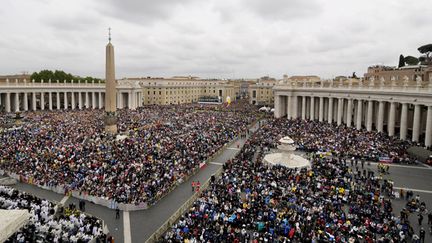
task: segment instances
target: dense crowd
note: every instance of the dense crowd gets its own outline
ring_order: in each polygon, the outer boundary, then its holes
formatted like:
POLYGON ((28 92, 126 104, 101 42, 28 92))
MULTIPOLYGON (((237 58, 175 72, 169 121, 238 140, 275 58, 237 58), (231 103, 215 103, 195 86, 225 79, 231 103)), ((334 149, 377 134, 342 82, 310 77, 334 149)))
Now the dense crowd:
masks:
MULTIPOLYGON (((345 156, 372 157, 393 152, 395 156, 401 156, 402 150, 384 137, 373 138, 371 134, 363 131, 355 132, 349 129, 321 123, 272 119, 249 138, 237 156, 225 164, 220 179, 212 178, 209 186, 193 204, 190 208, 163 237, 163 242, 383 242, 407 242, 410 238, 420 240, 424 232, 420 231, 419 235, 414 233, 407 217, 399 217, 394 214, 391 199, 387 196, 392 195, 392 184, 373 175, 373 173, 363 174, 348 163, 345 156), (311 168, 298 170, 280 166, 270 166, 262 162, 264 152, 276 147, 278 139, 287 135, 291 137, 307 150, 313 151, 330 150, 335 154, 329 157, 311 156, 311 168), (349 144, 357 150, 351 149, 349 144)), ((417 207, 425 204, 416 199, 417 207)))
POLYGON ((408 163, 415 161, 407 155, 407 149, 412 146, 412 142, 401 140, 395 137, 391 137, 386 134, 375 131, 358 130, 352 127, 350 128, 344 125, 337 126, 335 123, 330 124, 325 122, 312 121, 297 119, 294 120, 280 119, 269 125, 275 127, 269 131, 274 135, 281 134, 288 134, 298 145, 300 150, 311 152, 330 152, 334 155, 343 157, 346 156, 378 162, 380 157, 387 157, 395 163, 401 162, 408 163))
POLYGON ((182 105, 164 106, 149 106, 137 109, 136 111, 120 110, 118 125, 120 131, 124 136, 119 139, 103 132, 103 112, 99 110, 67 111, 37 112, 25 113, 21 129, 7 130, 0 133, 0 169, 20 175, 22 179, 35 184, 50 186, 60 186, 67 190, 77 190, 81 193, 126 203, 144 203, 152 204, 188 175, 234 137, 247 130, 248 125, 256 119, 256 113, 251 112, 251 106, 234 104, 228 107, 218 106, 182 105))
POLYGON ((94 239, 103 240, 105 236, 102 230, 102 222, 96 218, 84 214, 76 210, 66 210, 61 214, 56 213, 54 204, 45 199, 41 199, 30 194, 24 193, 10 187, 0 186, 0 209, 10 210, 19 209, 28 210, 31 216, 28 223, 6 241, 7 242, 88 242, 94 239))

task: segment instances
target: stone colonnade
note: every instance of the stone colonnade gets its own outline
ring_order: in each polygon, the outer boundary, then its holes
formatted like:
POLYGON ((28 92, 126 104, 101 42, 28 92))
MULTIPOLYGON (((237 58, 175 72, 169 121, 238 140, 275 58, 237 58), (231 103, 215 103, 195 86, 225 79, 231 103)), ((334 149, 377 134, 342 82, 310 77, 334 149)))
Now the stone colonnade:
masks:
POLYGON ((339 125, 344 124, 348 127, 364 128, 368 131, 376 130, 380 132, 386 132, 391 136, 398 136, 401 140, 410 139, 416 142, 422 142, 429 148, 432 144, 432 93, 425 96, 431 96, 429 101, 423 102, 413 96, 407 97, 403 95, 399 98, 391 94, 386 97, 381 95, 374 97, 365 93, 361 94, 337 93, 328 93, 319 92, 315 93, 307 92, 295 92, 293 89, 288 92, 278 92, 276 87, 275 98, 275 117, 299 118, 304 119, 323 121, 339 125))
MULTIPOLYGON (((0 111, 11 112, 46 110, 73 109, 82 109, 86 108, 99 109, 104 108, 105 104, 105 88, 104 84, 98 84, 60 83, 19 83, 17 82, 13 83, 7 82, 0 85, 0 111)), ((135 109, 142 105, 143 95, 142 91, 140 87, 131 87, 124 85, 117 87, 117 108, 126 108, 135 109)))

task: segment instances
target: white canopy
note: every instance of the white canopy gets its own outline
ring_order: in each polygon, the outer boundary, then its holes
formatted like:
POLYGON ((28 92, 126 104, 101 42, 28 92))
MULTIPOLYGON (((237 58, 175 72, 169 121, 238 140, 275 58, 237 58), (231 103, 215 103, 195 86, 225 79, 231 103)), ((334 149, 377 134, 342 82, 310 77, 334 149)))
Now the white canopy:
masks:
POLYGON ((28 223, 30 217, 30 213, 26 210, 0 210, 0 242, 4 242, 5 241, 22 227, 28 223))

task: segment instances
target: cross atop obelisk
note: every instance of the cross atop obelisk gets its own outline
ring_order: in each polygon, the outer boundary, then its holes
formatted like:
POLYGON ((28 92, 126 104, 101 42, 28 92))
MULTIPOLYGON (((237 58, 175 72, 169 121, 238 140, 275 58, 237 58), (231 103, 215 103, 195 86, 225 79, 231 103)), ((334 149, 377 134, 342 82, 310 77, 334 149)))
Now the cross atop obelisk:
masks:
POLYGON ((109 28, 109 42, 106 46, 106 78, 105 83, 106 81, 105 100, 105 131, 112 134, 117 134, 117 128, 116 105, 116 86, 115 73, 114 52, 114 48, 111 42, 111 28, 109 28))

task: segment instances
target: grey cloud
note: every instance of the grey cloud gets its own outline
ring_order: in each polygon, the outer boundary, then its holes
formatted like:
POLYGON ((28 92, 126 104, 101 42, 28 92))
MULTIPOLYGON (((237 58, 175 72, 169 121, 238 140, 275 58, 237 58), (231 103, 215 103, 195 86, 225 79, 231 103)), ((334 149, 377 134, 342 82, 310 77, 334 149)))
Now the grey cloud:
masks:
POLYGON ((58 68, 81 75, 104 76, 104 53, 108 26, 112 27, 118 77, 137 76, 170 76, 180 74, 188 74, 206 77, 257 77, 267 74, 279 78, 284 73, 293 74, 315 74, 325 77, 342 74, 364 73, 369 65, 380 63, 395 65, 400 54, 418 55, 416 47, 429 41, 428 23, 432 21, 430 0, 419 0, 414 4, 407 4, 407 0, 365 0, 359 3, 343 0, 314 0, 310 1, 292 0, 209 0, 203 1, 193 0, 177 1, 171 0, 151 1, 125 0, 79 0, 63 2, 52 0, 35 1, 15 0, 6 0, 1 11, 0 27, 6 34, 0 36, 0 53, 3 58, 0 64, 4 73, 12 73, 24 70, 37 71, 43 68, 58 68))
POLYGON ((151 0, 97 0, 100 4, 98 9, 102 14, 106 14, 110 16, 133 24, 142 25, 146 25, 152 23, 157 20, 165 20, 175 13, 176 8, 183 5, 186 5, 191 2, 197 0, 184 0, 180 1, 172 0, 159 0, 155 1, 151 0))
POLYGON ((51 15, 42 18, 42 22, 52 27, 56 31, 64 31, 66 32, 71 31, 78 32, 82 32, 86 30, 91 26, 99 26, 102 22, 100 16, 95 16, 95 14, 78 14, 80 15, 75 14, 71 15, 59 14, 51 15))
POLYGON ((302 17, 309 17, 319 15, 322 9, 322 8, 316 0, 274 0, 270 1, 256 0, 244 0, 244 6, 251 10, 264 19, 290 20, 302 17))

